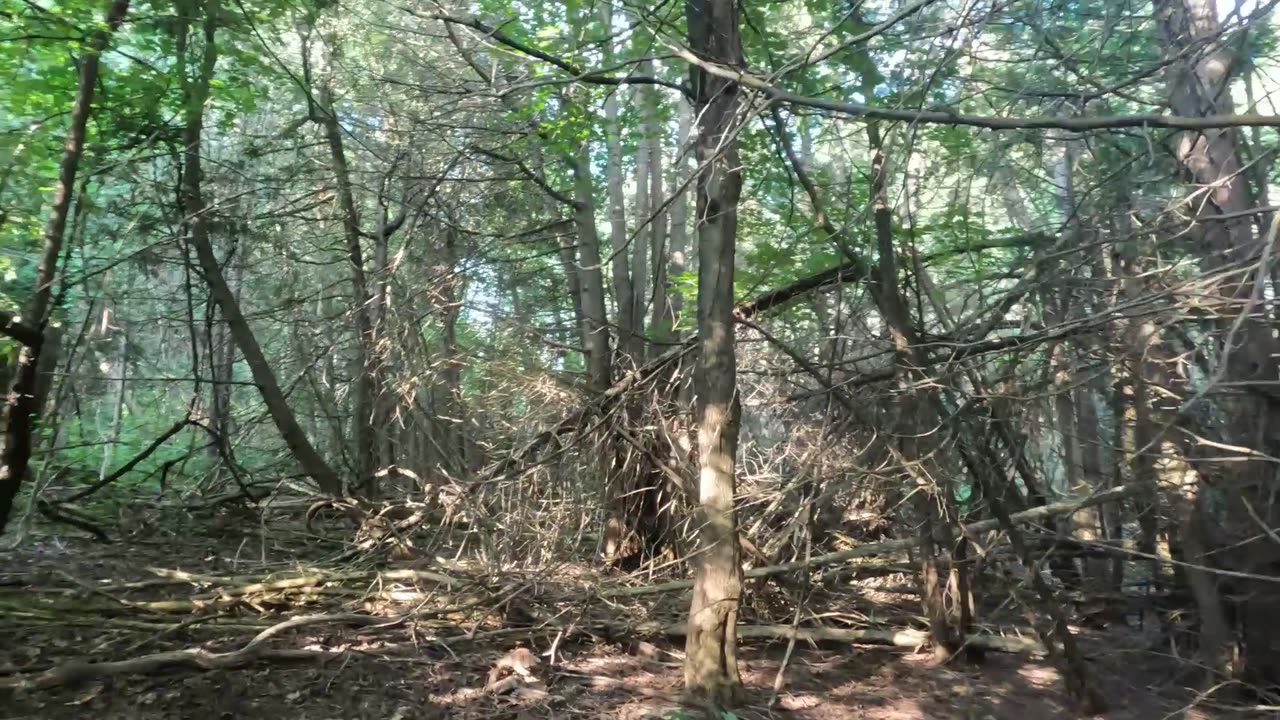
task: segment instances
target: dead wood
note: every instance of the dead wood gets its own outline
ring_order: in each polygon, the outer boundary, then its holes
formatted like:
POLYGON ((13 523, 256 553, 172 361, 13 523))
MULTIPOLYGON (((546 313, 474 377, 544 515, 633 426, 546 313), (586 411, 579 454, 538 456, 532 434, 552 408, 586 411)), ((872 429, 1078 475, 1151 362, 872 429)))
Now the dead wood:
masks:
MULTIPOLYGON (((311 616, 292 617, 260 632, 240 649, 223 653, 218 653, 196 648, 150 654, 126 660, 94 663, 82 661, 73 661, 32 676, 19 676, 0 681, 0 688, 19 689, 41 689, 81 683, 92 679, 117 675, 143 674, 174 667, 187 667, 204 670, 226 669, 243 666, 251 662, 266 659, 280 660, 327 659, 345 653, 341 650, 295 649, 272 649, 265 646, 267 640, 285 630, 298 626, 338 620, 350 623, 352 616, 311 616)), ((358 624, 370 624, 359 615, 358 624)), ((376 622, 384 622, 379 618, 371 618, 376 622)))
MULTIPOLYGON (((744 573, 745 579, 760 578, 789 573, 806 568, 840 563, 859 558, 906 552, 918 545, 918 538, 913 537, 866 544, 857 547, 772 566, 753 568, 744 573)), ((1027 523, 1076 512, 1082 509, 1125 498, 1143 491, 1142 484, 1132 483, 1103 491, 1085 498, 1066 500, 1011 514, 1009 520, 1015 523, 1027 523)), ((692 581, 682 580, 653 585, 605 589, 598 594, 604 598, 619 598, 686 590, 692 587, 692 581)), ((976 534, 996 529, 999 524, 996 519, 987 519, 964 526, 964 534, 976 534)))
MULTIPOLYGON (((740 625, 737 629, 737 637, 747 639, 773 639, 786 640, 794 637, 799 641, 885 645, 916 649, 927 646, 929 642, 927 632, 913 629, 867 628, 794 627, 790 625, 740 625)), ((971 646, 1003 653, 1045 655, 1045 647, 1035 638, 980 633, 967 636, 966 643, 971 646)), ((683 637, 687 630, 684 623, 665 624, 650 622, 630 626, 606 624, 607 628, 618 632, 643 635, 664 635, 670 637, 683 637)))

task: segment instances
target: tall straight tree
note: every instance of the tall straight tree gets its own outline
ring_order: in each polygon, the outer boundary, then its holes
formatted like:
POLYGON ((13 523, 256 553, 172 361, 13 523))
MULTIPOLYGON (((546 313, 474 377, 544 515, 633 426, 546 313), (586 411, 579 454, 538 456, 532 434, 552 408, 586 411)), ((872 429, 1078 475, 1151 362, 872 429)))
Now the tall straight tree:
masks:
POLYGON ((25 319, 35 328, 35 337, 21 349, 9 394, 5 401, 4 433, 0 450, 0 533, 4 529, 12 510, 13 502, 26 474, 32 451, 32 436, 39 409, 38 392, 42 339, 53 305, 53 288, 75 187, 76 177, 85 146, 87 125, 98 80, 100 56, 127 14, 130 0, 113 0, 107 12, 105 22, 94 33, 80 62, 78 85, 70 116, 70 125, 60 164, 40 263, 37 270, 35 294, 24 313, 25 319))
MULTIPOLYGON (((603 133, 605 142, 605 160, 607 199, 610 233, 610 263, 616 311, 616 323, 618 331, 617 352, 621 355, 632 355, 634 361, 640 361, 635 352, 638 329, 634 300, 635 287, 641 280, 634 276, 629 260, 624 188, 622 132, 619 120, 618 95, 622 88, 610 88, 605 96, 603 133)), ((602 2, 599 7, 600 21, 604 35, 602 50, 603 61, 607 65, 613 63, 613 3, 602 2)))
POLYGON ((352 387, 352 434, 355 446, 354 469, 359 490, 366 495, 372 495, 376 490, 374 471, 378 460, 375 448, 374 406, 379 387, 380 363, 370 311, 371 299, 365 272, 360 224, 343 137, 343 131, 338 118, 333 85, 334 65, 340 56, 340 42, 335 32, 325 39, 324 61, 315 101, 309 105, 310 119, 322 127, 328 148, 350 268, 352 300, 352 315, 356 337, 357 359, 352 387))
MULTIPOLYGON (((695 418, 698 433, 700 521, 697 532, 699 549, 686 643, 685 690, 693 698, 715 705, 732 705, 740 698, 742 686, 736 659, 736 624, 742 589, 735 508, 736 460, 741 409, 736 384, 734 285, 738 203, 742 184, 736 129, 740 104, 738 83, 693 66, 690 77, 700 131, 695 152, 700 170, 697 180, 696 226, 699 252, 697 317, 698 351, 694 374, 695 418)), ((685 5, 690 47, 701 59, 734 68, 744 67, 736 0, 687 0, 685 5)))

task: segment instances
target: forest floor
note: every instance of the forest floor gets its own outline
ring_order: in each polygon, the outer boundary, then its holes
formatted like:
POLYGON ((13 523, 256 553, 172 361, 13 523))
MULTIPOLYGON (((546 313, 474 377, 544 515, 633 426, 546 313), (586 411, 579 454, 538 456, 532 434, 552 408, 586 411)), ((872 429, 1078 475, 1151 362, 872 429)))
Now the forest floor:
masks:
MULTIPOLYGON (((388 613, 367 589, 357 601, 339 581, 311 584, 304 593, 250 586, 209 588, 213 578, 243 578, 293 564, 296 578, 302 563, 272 554, 233 534, 224 539, 172 533, 103 545, 38 528, 18 549, 6 552, 0 570, 0 684, 0 718, 270 719, 562 718, 695 718, 678 710, 682 678, 680 638, 639 641, 598 633, 524 632, 485 609, 476 620, 446 622, 444 612, 417 613, 414 621, 349 626, 340 619, 388 613), (283 629, 255 647, 270 647, 277 655, 252 657, 227 668, 199 669, 156 653, 171 651, 212 655, 235 650, 268 627, 301 614, 309 620, 283 629), (555 656, 534 671, 535 682, 516 682, 499 694, 485 689, 496 660, 521 643, 541 651, 553 645, 555 656), (140 657, 160 658, 144 672, 80 673, 68 662, 120 660, 140 657), (69 668, 72 672, 39 688, 40 679, 69 668), (318 607, 338 622, 325 623, 318 607), (457 631, 441 641, 445 626, 457 631)), ((868 720, 1031 720, 1072 717, 1056 672, 1040 659, 989 652, 983 665, 935 664, 928 653, 906 648, 798 643, 786 664, 784 688, 770 708, 773 684, 786 652, 786 641, 751 641, 741 644, 741 669, 750 694, 738 718, 862 718, 868 720)), ((1194 680, 1174 674, 1175 658, 1146 648, 1121 627, 1083 631, 1083 641, 1112 710, 1105 717, 1126 720, 1196 719, 1238 717, 1208 706, 1183 686, 1194 680)), ((421 607, 447 593, 405 591, 402 584, 380 596, 421 607)), ((671 618, 682 609, 684 593, 636 599, 671 618)), ((633 611, 602 599, 601 613, 633 611)), ((465 608, 451 587, 445 605, 465 608)))

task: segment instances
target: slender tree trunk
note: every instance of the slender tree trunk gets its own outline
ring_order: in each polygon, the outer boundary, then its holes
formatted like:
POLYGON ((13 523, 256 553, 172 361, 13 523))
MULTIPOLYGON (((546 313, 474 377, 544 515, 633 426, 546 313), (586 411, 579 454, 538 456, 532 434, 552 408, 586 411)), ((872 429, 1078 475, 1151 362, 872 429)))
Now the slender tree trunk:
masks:
MULTIPOLYGON (((681 277, 687 270, 686 258, 688 249, 688 192, 686 186, 690 177, 690 140, 693 128, 693 108, 686 99, 681 98, 678 102, 677 152, 673 162, 672 187, 675 194, 670 207, 669 256, 667 274, 669 279, 681 277)), ((668 320, 674 327, 680 327, 683 319, 684 299, 682 291, 672 288, 668 293, 669 303, 668 320)))
POLYGON ((108 437, 108 442, 104 445, 103 456, 99 473, 99 481, 107 477, 114 454, 115 447, 120 437, 125 401, 128 347, 127 334, 122 330, 118 330, 118 350, 116 359, 109 365, 108 376, 109 382, 115 386, 115 395, 113 399, 111 424, 108 437))
POLYGON ((42 336, 40 357, 36 367, 37 377, 35 392, 35 406, 42 416, 47 412, 51 423, 56 422, 57 415, 56 408, 49 402, 49 398, 57 384, 57 369, 63 345, 64 333, 62 329, 52 325, 47 325, 42 336))
POLYGON ((371 323, 369 342, 372 352, 374 387, 372 431, 375 437, 375 469, 379 471, 393 467, 397 462, 398 434, 394 428, 397 394, 389 390, 387 378, 395 363, 393 352, 394 345, 388 336, 388 317, 391 293, 390 239, 398 224, 390 217, 385 194, 380 192, 380 217, 375 242, 373 266, 374 277, 370 311, 371 323))
MULTIPOLYGON (((1150 410, 1149 385, 1150 371, 1148 365, 1147 350, 1155 335, 1154 325, 1149 321, 1135 322, 1132 332, 1130 370, 1133 386, 1132 397, 1133 419, 1131 462, 1131 480, 1147 489, 1136 500, 1139 531, 1137 549, 1150 559, 1156 556, 1159 531, 1159 509, 1154 460, 1160 452, 1150 410)), ((1160 564, 1152 559, 1149 566, 1150 580, 1157 588, 1161 581, 1160 564)))
MULTIPOLYGON (((573 221, 577 237, 577 258, 567 240, 562 241, 559 250, 562 265, 568 270, 573 267, 578 282, 568 284, 575 297, 575 311, 578 315, 582 348, 588 379, 588 389, 602 393, 611 384, 612 364, 600 243, 595 220, 595 205, 589 145, 585 144, 575 153, 565 153, 562 157, 571 170, 574 178, 572 201, 573 221)), ((497 74, 480 61, 463 45, 450 24, 446 24, 446 31, 451 41, 480 78, 492 85, 497 74)), ((519 109, 514 96, 503 94, 504 104, 512 110, 519 109)), ((549 137, 534 120, 531 127, 543 141, 549 141, 549 137)), ((535 156, 537 168, 541 166, 541 154, 535 156)), ((546 175, 535 169, 544 181, 546 175)))
MULTIPOLYGON (((649 198, 654 210, 654 216, 650 225, 649 242, 652 266, 653 294, 650 327, 650 332, 656 342, 669 342, 671 338, 671 312, 668 282, 669 263, 668 236, 668 210, 659 208, 664 201, 663 134, 657 111, 663 99, 656 90, 649 89, 646 94, 648 99, 642 104, 646 109, 644 132, 648 143, 649 198)), ((647 62, 641 65, 641 72, 651 75, 654 71, 653 63, 647 62)), ((659 347, 652 352, 661 352, 663 348, 659 347)))
MULTIPOLYGON (((107 12, 104 24, 92 35, 86 52, 81 56, 77 93, 70 113, 70 126, 64 146, 42 253, 36 276, 35 294, 24 313, 24 319, 42 335, 49 321, 54 285, 79 165, 84 151, 87 121, 90 114, 99 72, 99 58, 115 31, 120 27, 128 10, 129 0, 113 0, 107 12)), ((25 346, 20 350, 8 396, 4 403, 5 416, 4 433, 0 450, 0 533, 4 530, 12 510, 14 500, 27 473, 32 449, 32 436, 40 409, 38 402, 39 368, 43 342, 25 346)))
MULTIPOLYGON (((197 259, 213 299, 218 305, 261 393, 268 412, 300 467, 324 492, 336 495, 342 492, 342 481, 310 443, 289 406, 272 369, 223 275, 209 238, 209 217, 202 192, 201 143, 205 109, 217 59, 215 36, 219 0, 210 0, 205 9, 203 55, 200 76, 194 79, 183 77, 185 114, 184 145, 183 204, 190 221, 190 242, 196 251, 197 259)), ((181 43, 185 46, 186 28, 181 33, 181 43)))
MULTIPOLYGON (((735 507, 736 478, 735 467, 741 409, 736 384, 734 269, 738 204, 742 183, 736 128, 740 103, 738 88, 735 82, 692 68, 691 76, 700 124, 697 158, 702 171, 698 177, 696 225, 699 251, 698 298, 698 353, 694 377, 695 406, 700 466, 697 565, 686 643, 685 690, 694 698, 715 705, 733 705, 740 699, 742 688, 736 657, 736 624, 742 589, 735 507)), ((703 58, 738 69, 745 65, 739 32, 738 6, 735 0, 686 0, 690 48, 703 58)))
MULTIPOLYGON (((567 288, 573 312, 575 335, 582 348, 587 347, 587 336, 583 308, 583 291, 581 283, 582 270, 579 266, 577 249, 572 239, 564 231, 565 225, 556 225, 552 230, 557 234, 556 242, 561 266, 565 276, 567 288)), ((541 143, 533 143, 531 151, 533 173, 544 183, 547 184, 547 179, 541 143)), ((562 217, 561 206, 548 196, 544 202, 548 218, 558 220, 562 217)))
POLYGON ((630 265, 631 283, 631 295, 627 301, 631 306, 630 315, 632 323, 629 334, 629 342, 625 349, 632 365, 642 365, 645 354, 644 324, 648 302, 649 282, 648 267, 651 248, 652 226, 641 232, 640 226, 649 219, 652 209, 652 203, 661 199, 650 199, 650 184, 651 160, 648 138, 642 137, 639 142, 636 159, 635 181, 636 189, 635 199, 636 237, 632 240, 630 265))
MULTIPOLYGON (((353 438, 355 483, 365 495, 372 495, 377 491, 374 476, 376 457, 376 434, 374 426, 374 403, 378 385, 375 339, 369 311, 370 298, 365 271, 358 212, 355 203, 343 136, 332 94, 333 58, 329 58, 318 88, 314 120, 322 126, 328 147, 344 235, 347 245, 352 297, 352 315, 356 337, 357 356, 352 393, 353 418, 350 426, 353 438)), ((330 38, 331 51, 337 56, 336 38, 330 38)))
POLYGON ((949 516, 954 505, 952 489, 945 472, 929 472, 916 465, 934 454, 927 447, 937 443, 942 415, 941 399, 922 374, 929 363, 920 344, 904 298, 899 289, 891 211, 885 190, 886 176, 885 159, 878 127, 875 123, 867 123, 867 136, 874 155, 871 199, 879 259, 873 290, 877 304, 889 329, 895 349, 895 363, 903 399, 898 403, 900 448, 905 468, 917 485, 916 506, 920 521, 921 595, 936 659, 946 660, 959 650, 963 641, 960 629, 948 609, 945 599, 946 581, 951 572, 939 565, 939 554, 950 552, 953 545, 949 516))
POLYGON ((573 168, 574 176, 574 219, 577 232, 584 329, 583 333, 589 389, 601 393, 611 385, 612 365, 599 237, 596 228, 589 152, 585 145, 580 151, 573 168))
MULTIPOLYGON (((216 435, 216 445, 210 445, 211 461, 216 464, 233 461, 232 437, 234 433, 232 407, 235 353, 235 346, 225 323, 215 320, 210 331, 211 398, 211 411, 210 424, 216 435)), ((238 249, 239 237, 233 237, 233 249, 224 266, 228 285, 238 302, 240 294, 240 263, 236 253, 244 251, 238 249)))
MULTIPOLYGON (((622 88, 609 88, 605 98, 603 130, 606 151, 605 164, 607 201, 610 232, 610 244, 612 283, 616 310, 616 325, 618 329, 617 351, 619 356, 631 354, 634 346, 634 337, 637 333, 633 286, 639 278, 633 274, 629 265, 632 254, 628 252, 626 222, 621 128, 618 119, 618 93, 622 88)), ((603 2, 599 4, 599 18, 605 38, 602 52, 604 65, 610 65, 614 56, 612 31, 613 3, 603 2)))
POLYGON ((460 477, 470 469, 466 438, 467 414, 463 401, 462 378, 463 363, 458 338, 457 327, 462 305, 460 298, 460 277, 458 240, 456 231, 451 228, 445 230, 443 279, 440 289, 444 362, 441 373, 445 395, 444 402, 448 415, 445 448, 445 468, 460 477))

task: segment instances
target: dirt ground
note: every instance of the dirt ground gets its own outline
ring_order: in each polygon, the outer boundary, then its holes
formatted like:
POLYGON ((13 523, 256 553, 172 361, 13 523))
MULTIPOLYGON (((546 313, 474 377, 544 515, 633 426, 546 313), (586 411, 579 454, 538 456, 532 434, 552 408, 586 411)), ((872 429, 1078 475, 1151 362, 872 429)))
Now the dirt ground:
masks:
MULTIPOLYGON (((335 650, 326 660, 262 660, 237 669, 205 671, 177 668, 144 675, 119 675, 46 690, 0 691, 0 718, 73 718, 329 720, 364 718, 390 720, 449 718, 665 718, 698 717, 678 704, 682 680, 679 644, 600 640, 557 643, 555 658, 539 667, 533 680, 497 696, 484 690, 494 660, 521 643, 545 652, 546 637, 498 633, 487 641, 443 646, 410 625, 375 634, 358 627, 300 627, 272 639, 282 647, 335 650)), ((785 652, 785 642, 754 642, 741 647, 741 669, 750 693, 737 718, 857 718, 869 720, 1032 720, 1073 717, 1054 669, 1033 658, 991 653, 980 666, 959 663, 937 666, 925 652, 872 646, 798 645, 786 666, 784 687, 771 707, 772 689, 785 652)), ((63 621, 31 610, 31 585, 61 579, 91 589, 98 580, 145 579, 142 568, 153 563, 195 572, 224 572, 239 559, 194 541, 185 546, 179 539, 106 546, 42 535, 0 559, 0 681, 22 670, 47 668, 82 656, 104 661, 193 646, 222 651, 240 646, 253 634, 177 621, 164 632, 139 632, 108 618, 70 617, 63 621)), ((1135 649, 1124 631, 1094 629, 1083 634, 1095 676, 1112 708, 1105 717, 1120 720, 1204 719, 1240 716, 1212 706, 1185 687, 1195 679, 1179 676, 1175 659, 1155 649, 1135 649)))

